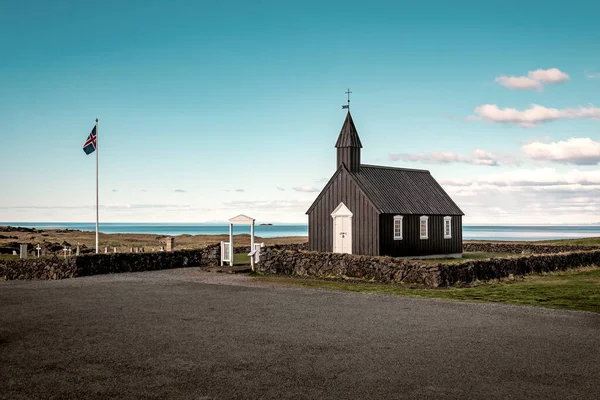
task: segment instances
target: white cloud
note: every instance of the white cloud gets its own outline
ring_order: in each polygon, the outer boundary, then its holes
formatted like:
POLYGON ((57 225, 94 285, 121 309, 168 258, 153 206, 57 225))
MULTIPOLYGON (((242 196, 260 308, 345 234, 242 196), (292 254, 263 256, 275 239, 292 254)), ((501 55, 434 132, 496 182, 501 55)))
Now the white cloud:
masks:
POLYGON ((182 189, 175 189, 174 192, 179 193, 183 193, 186 191, 182 189))
POLYGON ((562 82, 570 79, 569 75, 563 72, 556 68, 551 68, 546 70, 540 69, 533 71, 528 71, 528 77, 537 81, 545 83, 551 83, 553 84, 562 82))
POLYGON ((536 80, 523 76, 518 77, 514 76, 500 76, 495 79, 496 82, 505 87, 510 89, 517 90, 535 90, 539 91, 543 90, 543 84, 536 80))
POLYGON ((500 76, 495 79, 496 82, 507 88, 515 90, 535 90, 539 91, 543 90, 544 84, 556 84, 570 79, 568 74, 565 73, 556 68, 551 68, 546 70, 540 69, 533 71, 529 71, 527 76, 500 76))
POLYGON ((600 78, 600 73, 593 73, 591 74, 587 73, 585 74, 588 79, 593 79, 600 78))
POLYGON ((583 171, 575 168, 565 172, 560 172, 553 168, 541 168, 539 169, 521 169, 463 180, 441 180, 440 182, 451 196, 466 214, 465 223, 520 223, 524 224, 547 223, 587 223, 600 220, 600 171, 583 171))
POLYGON ((243 189, 235 189, 235 192, 245 192, 245 190, 243 189))
MULTIPOLYGON (((388 155, 391 161, 417 161, 432 164, 439 164, 460 163, 476 165, 493 166, 498 166, 501 162, 499 156, 481 149, 476 149, 471 155, 467 156, 449 152, 437 152, 413 154, 406 153, 392 154, 388 155)), ((516 164, 515 160, 507 160, 504 163, 516 164)))
POLYGON ((559 172, 553 168, 541 168, 537 169, 516 169, 511 171, 479 177, 471 179, 462 179, 440 180, 443 185, 462 187, 505 187, 509 188, 522 187, 530 187, 575 186, 581 189, 582 185, 592 187, 597 186, 600 190, 600 170, 590 171, 585 171, 575 168, 565 172, 559 172))
POLYGON ((225 208, 243 209, 259 210, 259 209, 263 210, 294 209, 304 210, 308 208, 311 203, 310 201, 288 200, 258 200, 254 201, 242 200, 240 201, 234 201, 224 202, 223 204, 225 208))
POLYGON ((524 127, 534 127, 541 123, 553 121, 561 119, 584 119, 588 118, 600 120, 600 108, 596 108, 592 105, 586 107, 561 109, 549 108, 535 104, 528 109, 521 111, 514 108, 506 108, 502 109, 494 104, 485 104, 475 108, 475 112, 479 118, 489 122, 515 124, 524 127))
POLYGON ((526 155, 535 160, 544 160, 567 164, 588 165, 594 165, 600 163, 600 143, 588 138, 571 138, 564 141, 546 143, 538 142, 538 141, 522 146, 522 150, 526 155))
POLYGON ((599 222, 600 208, 600 189, 597 187, 591 190, 580 190, 576 188, 568 190, 544 189, 532 189, 482 188, 474 189, 469 193, 461 193, 448 190, 449 193, 465 213, 464 224, 475 223, 497 224, 502 223, 517 223, 527 225, 544 223, 559 224, 587 224, 591 222, 599 222))
POLYGON ((281 191, 285 191, 285 189, 281 187, 277 187, 277 189, 281 191))
POLYGON ((321 190, 312 186, 302 186, 300 187, 293 187, 292 189, 299 192, 318 192, 321 190))

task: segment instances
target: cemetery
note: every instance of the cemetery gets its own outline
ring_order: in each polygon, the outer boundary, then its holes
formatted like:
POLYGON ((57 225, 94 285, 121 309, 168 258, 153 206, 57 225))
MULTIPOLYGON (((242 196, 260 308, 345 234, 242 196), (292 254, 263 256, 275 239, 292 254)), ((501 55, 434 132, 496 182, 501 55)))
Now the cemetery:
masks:
POLYGON ((106 246, 100 254, 83 253, 80 246, 73 248, 65 246, 54 253, 46 254, 39 244, 33 250, 26 244, 20 245, 20 254, 0 259, 0 279, 6 280, 25 279, 62 279, 101 274, 148 271, 163 269, 197 267, 212 271, 234 271, 235 260, 240 259, 248 266, 237 271, 255 271, 262 274, 324 278, 334 278, 373 282, 414 284, 430 288, 454 286, 519 275, 557 271, 600 264, 600 246, 557 246, 511 243, 464 243, 465 258, 460 260, 450 259, 433 259, 427 260, 393 257, 358 255, 308 251, 308 243, 271 244, 255 243, 253 233, 254 219, 240 214, 230 220, 230 233, 228 241, 222 241, 196 249, 176 249, 176 238, 166 237, 163 245, 158 248, 129 247, 129 251, 119 252, 106 246), (250 245, 235 246, 234 225, 251 225, 250 245), (480 259, 474 259, 469 254, 484 254, 480 259))

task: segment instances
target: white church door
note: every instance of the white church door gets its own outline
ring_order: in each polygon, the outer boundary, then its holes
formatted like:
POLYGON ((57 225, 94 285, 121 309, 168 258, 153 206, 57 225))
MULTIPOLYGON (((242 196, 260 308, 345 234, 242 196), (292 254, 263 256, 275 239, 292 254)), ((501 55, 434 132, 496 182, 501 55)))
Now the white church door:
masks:
POLYGON ((331 215, 333 219, 333 253, 343 253, 352 254, 352 212, 341 202, 331 215))

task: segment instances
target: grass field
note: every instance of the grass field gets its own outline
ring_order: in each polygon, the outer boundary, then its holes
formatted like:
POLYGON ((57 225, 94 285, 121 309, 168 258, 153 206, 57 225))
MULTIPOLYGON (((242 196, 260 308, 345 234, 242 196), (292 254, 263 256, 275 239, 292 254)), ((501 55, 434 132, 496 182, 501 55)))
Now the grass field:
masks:
POLYGON ((540 275, 532 275, 521 278, 515 281, 506 281, 490 283, 478 283, 466 288, 425 289, 402 285, 394 285, 347 282, 274 276, 256 276, 255 279, 286 285, 293 285, 330 290, 339 290, 375 294, 382 294, 477 302, 491 302, 538 306, 553 308, 585 311, 600 312, 600 267, 591 267, 562 272, 540 275))
POLYGON ((475 242, 490 243, 516 243, 523 244, 546 245, 552 245, 556 246, 561 245, 594 246, 600 246, 600 237, 591 237, 589 238, 565 239, 550 240, 534 241, 509 241, 487 240, 466 240, 463 242, 470 242, 477 243, 475 242))
POLYGON ((464 252, 462 258, 445 258, 423 259, 419 259, 419 263, 420 262, 435 264, 442 262, 446 264, 458 264, 474 260, 478 260, 494 258, 503 258, 516 257, 523 256, 520 254, 495 252, 464 252))
POLYGON ((596 237, 597 238, 588 238, 570 239, 552 240, 546 241, 534 242, 535 244, 552 245, 569 245, 592 246, 600 246, 600 238, 596 237))
POLYGON ((242 254, 234 254, 234 265, 250 265, 250 256, 244 253, 240 253, 242 254))
MULTIPOLYGON (((78 243, 85 246, 89 249, 95 249, 95 232, 88 232, 73 230, 37 230, 33 232, 5 231, 0 227, 0 247, 5 247, 12 243, 29 243, 31 249, 39 242, 43 247, 45 243, 57 243, 62 247, 66 243, 74 249, 78 243)), ((168 235, 140 234, 109 234, 99 233, 99 248, 102 253, 105 247, 111 249, 116 247, 118 252, 129 252, 130 247, 143 247, 147 253, 153 249, 157 251, 161 246, 165 246, 165 239, 168 235)), ((175 239, 175 250, 195 249, 229 240, 229 235, 177 235, 175 239)), ((255 243, 263 242, 268 245, 295 243, 307 243, 308 237, 286 237, 264 238, 256 236, 255 243)), ((250 235, 246 234, 234 235, 234 246, 248 246, 250 242, 250 235)))

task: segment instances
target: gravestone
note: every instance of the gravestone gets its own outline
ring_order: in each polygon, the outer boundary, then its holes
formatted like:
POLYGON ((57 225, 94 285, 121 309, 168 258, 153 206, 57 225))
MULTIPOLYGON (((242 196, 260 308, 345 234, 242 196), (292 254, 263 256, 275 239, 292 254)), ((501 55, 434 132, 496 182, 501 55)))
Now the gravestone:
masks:
POLYGON ((108 252, 108 247, 105 247, 105 254, 109 253, 108 252))
POLYGON ((166 251, 169 252, 173 251, 174 249, 174 238, 172 237, 167 237, 166 240, 166 251))
POLYGON ((20 258, 23 259, 27 259, 28 251, 28 245, 26 244, 21 244, 20 247, 20 258))
POLYGON ((133 247, 129 247, 131 248, 129 249, 130 253, 133 253, 133 247))
POLYGON ((113 253, 117 253, 117 249, 115 246, 113 249, 113 253))
POLYGON ((40 247, 39 243, 36 247, 37 253, 37 258, 41 257, 40 256, 41 245, 40 247))
POLYGON ((18 255, 16 250, 13 250, 12 253, 13 257, 14 256, 18 255))
POLYGON ((78 244, 76 248, 76 256, 79 256, 80 254, 80 245, 78 244))

